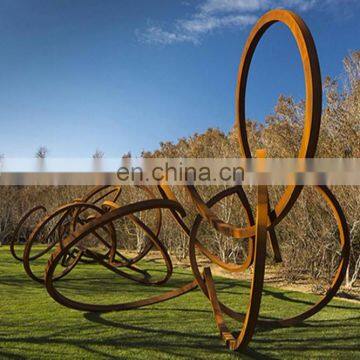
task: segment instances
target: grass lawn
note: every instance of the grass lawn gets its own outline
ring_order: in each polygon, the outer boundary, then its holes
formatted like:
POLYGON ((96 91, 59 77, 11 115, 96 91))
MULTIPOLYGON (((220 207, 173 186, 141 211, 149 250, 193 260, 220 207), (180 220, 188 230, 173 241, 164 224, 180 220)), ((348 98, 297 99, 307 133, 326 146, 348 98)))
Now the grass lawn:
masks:
MULTIPOLYGON (((215 325, 209 302, 198 289, 173 300, 138 310, 101 314, 84 313, 66 308, 53 301, 42 286, 29 279, 20 264, 12 258, 7 247, 3 246, 0 251, 0 359, 154 359, 183 358, 203 359, 256 358, 270 359, 317 358, 360 358, 360 304, 336 299, 321 312, 300 326, 290 328, 266 329, 258 328, 246 354, 234 353, 226 350, 215 325)), ((172 289, 191 280, 192 276, 190 272, 179 268, 174 270, 173 276, 167 285, 160 288, 142 286, 121 279, 100 266, 81 264, 67 277, 58 282, 58 288, 78 299, 107 303, 136 299, 172 289)), ((317 296, 265 287, 261 315, 268 317, 284 317, 300 312, 316 300, 317 296)), ((240 310, 245 309, 249 287, 247 283, 219 278, 215 278, 221 301, 240 310)), ((164 269, 155 262, 143 262, 143 266, 152 270, 154 274, 160 275, 164 269)), ((240 327, 235 322, 229 321, 235 331, 240 327)), ((45 263, 40 263, 36 268, 41 271, 45 263)))

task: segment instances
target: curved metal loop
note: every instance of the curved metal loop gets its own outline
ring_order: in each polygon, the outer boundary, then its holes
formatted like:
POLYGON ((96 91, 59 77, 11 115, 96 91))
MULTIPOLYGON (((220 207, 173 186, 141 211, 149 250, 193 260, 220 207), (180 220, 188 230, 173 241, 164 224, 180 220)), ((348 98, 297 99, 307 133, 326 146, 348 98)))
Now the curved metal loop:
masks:
MULTIPOLYGON (((180 204, 170 200, 155 199, 138 202, 114 209, 84 225, 64 240, 64 248, 58 247, 56 251, 52 254, 46 269, 45 285, 48 292, 53 299, 65 306, 84 311, 116 311, 136 308, 164 301, 173 298, 191 290, 197 287, 196 280, 179 288, 160 295, 137 301, 116 304, 104 305, 85 303, 73 300, 60 293, 54 286, 54 273, 57 266, 65 253, 75 246, 88 235, 98 228, 106 225, 116 220, 134 213, 152 209, 164 208, 165 209, 172 209, 185 216, 184 211, 180 204)), ((158 240, 156 236, 142 221, 141 225, 149 236, 154 245, 161 253, 165 261, 167 268, 167 273, 164 279, 152 284, 160 285, 167 282, 172 273, 172 265, 171 260, 163 244, 158 240)), ((99 258, 90 251, 91 256, 102 265, 116 273, 128 278, 128 274, 122 272, 115 267, 99 258)))
MULTIPOLYGON (((34 207, 22 217, 16 229, 10 244, 10 250, 15 259, 23 261, 25 270, 32 279, 44 283, 50 296, 64 306, 83 311, 117 311, 137 308, 168 300, 192 290, 198 285, 211 303, 218 328, 229 349, 244 349, 250 342, 257 324, 275 326, 292 326, 316 314, 334 297, 344 279, 350 256, 350 236, 345 216, 336 198, 326 186, 315 187, 330 207, 337 222, 341 252, 340 262, 330 287, 324 296, 307 310, 289 318, 272 320, 259 318, 265 271, 266 239, 269 234, 276 261, 281 261, 281 256, 275 233, 275 226, 291 211, 304 186, 287 186, 276 206, 270 209, 267 187, 262 185, 257 188, 257 209, 255 222, 246 194, 240 185, 220 192, 205 203, 194 186, 186 186, 187 190, 198 213, 191 228, 183 221, 186 214, 171 188, 164 182, 157 187, 163 199, 157 199, 155 194, 149 187, 137 186, 146 193, 148 200, 123 205, 120 201, 121 186, 99 186, 92 189, 83 197, 59 208, 44 217, 35 227, 26 243, 22 258, 16 254, 14 246, 21 228, 29 217, 39 211, 47 212, 43 206, 34 207), (123 277, 145 285, 163 285, 170 279, 173 269, 171 259, 165 247, 159 238, 162 224, 162 209, 168 209, 184 233, 189 236, 189 257, 195 280, 169 292, 135 301, 104 305, 81 302, 66 297, 56 289, 54 282, 72 271, 79 262, 96 263, 123 277), (217 293, 210 268, 205 268, 201 274, 197 261, 197 249, 213 263, 230 272, 241 272, 253 265, 249 304, 245 314, 235 311, 218 300, 217 293), (235 240, 249 238, 247 257, 242 264, 226 263, 204 246, 197 238, 198 229, 204 219, 218 232, 235 240), (116 229, 114 222, 125 217, 145 233, 147 244, 136 256, 127 259, 117 247, 116 229), (247 226, 242 227, 222 221, 211 208, 221 200, 234 194, 238 195, 246 214, 247 226), (149 274, 135 265, 148 254, 151 249, 159 250, 166 265, 166 274, 159 280, 151 280, 149 274), (51 255, 45 270, 45 279, 34 274, 30 262, 49 252, 56 245, 56 249, 51 255), (156 210, 155 232, 135 214, 147 210, 156 210), (243 323, 240 333, 236 336, 230 332, 224 320, 223 313, 243 323), (105 253, 97 252, 82 242, 89 235, 94 236, 106 249, 105 253), (32 247, 41 236, 48 246, 30 257, 32 247), (56 222, 44 237, 42 232, 52 221, 56 222), (54 274, 58 265, 65 267, 60 274, 54 274), (123 271, 121 267, 132 270, 135 274, 123 271), (57 239, 49 241, 57 230, 57 239), (105 231, 105 236, 99 234, 99 230, 105 231)), ((320 69, 315 45, 310 32, 303 20, 291 11, 279 9, 270 11, 260 18, 252 30, 246 42, 239 67, 236 95, 236 122, 240 147, 247 159, 252 157, 247 134, 245 110, 246 84, 253 55, 262 36, 273 23, 280 22, 287 26, 296 40, 303 66, 306 90, 304 128, 298 158, 310 158, 315 156, 319 134, 322 101, 320 69)), ((265 151, 258 151, 256 157, 265 158, 265 151)))

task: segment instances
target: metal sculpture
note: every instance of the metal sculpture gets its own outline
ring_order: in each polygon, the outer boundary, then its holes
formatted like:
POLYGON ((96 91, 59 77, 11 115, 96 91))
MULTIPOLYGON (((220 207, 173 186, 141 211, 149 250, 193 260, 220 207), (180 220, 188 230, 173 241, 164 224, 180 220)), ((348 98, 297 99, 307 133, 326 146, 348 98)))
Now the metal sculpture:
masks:
MULTIPOLYGON (((341 260, 330 288, 321 300, 305 312, 291 318, 279 320, 258 320, 259 307, 263 288, 265 252, 263 233, 263 226, 269 234, 274 249, 278 250, 274 228, 286 216, 294 205, 304 186, 296 185, 287 187, 274 209, 270 211, 267 195, 267 190, 259 185, 258 194, 258 201, 257 220, 255 225, 244 228, 239 228, 234 225, 222 222, 211 210, 212 200, 208 205, 204 203, 194 187, 189 188, 192 199, 195 203, 199 212, 192 229, 190 240, 190 258, 192 269, 198 284, 206 296, 210 299, 214 312, 217 325, 221 334, 230 349, 245 348, 251 339, 256 324, 290 326, 306 319, 318 312, 331 300, 338 290, 344 278, 350 255, 350 240, 348 228, 344 213, 335 197, 326 186, 316 186, 317 191, 321 194, 333 212, 338 226, 341 249, 341 260), (239 239, 255 236, 254 267, 249 304, 246 314, 238 313, 218 301, 210 269, 205 269, 204 276, 200 274, 195 256, 196 236, 199 225, 204 218, 218 231, 226 235, 239 239), (224 322, 222 312, 235 319, 243 321, 242 329, 238 337, 232 336, 224 322)), ((252 56, 260 39, 266 30, 273 24, 277 22, 282 22, 290 29, 297 43, 304 69, 306 94, 304 127, 301 145, 298 158, 309 158, 315 155, 321 119, 321 78, 317 54, 314 42, 310 32, 303 20, 293 12, 284 10, 273 10, 261 17, 252 30, 245 45, 239 68, 236 97, 236 119, 240 146, 247 159, 252 157, 247 135, 245 112, 245 102, 246 84, 252 56)), ((258 153, 258 157, 265 157, 264 152, 258 153)))
MULTIPOLYGON (((18 232, 26 220, 38 211, 47 212, 44 207, 38 206, 30 210, 20 221, 11 244, 11 251, 16 259, 23 260, 25 269, 29 276, 35 280, 44 283, 50 296, 64 306, 83 311, 115 311, 138 308, 167 300, 183 294, 199 286, 212 305, 216 324, 227 346, 232 350, 245 349, 251 340, 257 324, 272 326, 292 326, 319 312, 334 296, 342 283, 349 260, 350 248, 349 231, 343 211, 332 192, 325 186, 316 186, 316 189, 326 201, 333 213, 339 230, 339 240, 341 248, 341 260, 330 288, 320 300, 306 311, 290 318, 277 320, 259 319, 265 269, 266 243, 269 237, 276 261, 281 261, 281 255, 275 228, 291 210, 303 189, 300 185, 288 186, 274 208, 270 208, 267 186, 263 185, 257 187, 257 206, 255 220, 245 192, 241 185, 224 190, 205 203, 194 186, 185 186, 199 214, 190 229, 183 220, 186 213, 170 187, 165 183, 161 183, 158 188, 162 198, 157 198, 149 188, 142 187, 150 199, 122 206, 117 202, 122 188, 111 188, 106 194, 94 200, 95 196, 107 187, 96 188, 82 199, 61 207, 45 217, 35 228, 27 241, 23 258, 17 255, 14 248, 18 232), (189 258, 194 277, 193 281, 177 289, 155 296, 131 302, 108 304, 94 304, 75 301, 64 295, 56 289, 55 281, 71 272, 80 261, 92 261, 102 265, 118 275, 145 285, 164 285, 170 278, 173 270, 171 259, 165 247, 159 239, 162 208, 170 211, 180 228, 189 238, 189 258), (197 262, 196 249, 214 263, 229 272, 242 272, 253 265, 249 304, 246 313, 239 313, 219 301, 210 268, 200 270, 197 262), (225 263, 217 256, 207 249, 197 238, 198 229, 203 221, 207 221, 216 231, 240 241, 249 238, 247 257, 242 265, 225 263), (128 259, 118 251, 114 222, 124 217, 128 218, 145 233, 148 242, 144 249, 135 258, 128 259), (246 214, 248 226, 240 227, 233 224, 224 222, 213 212, 212 207, 223 199, 234 194, 238 195, 246 214), (148 274, 135 265, 152 249, 157 250, 163 258, 167 270, 165 276, 157 281, 152 281, 148 274), (44 278, 35 276, 31 268, 31 261, 47 253, 56 245, 56 249, 51 255, 45 270, 44 278), (156 231, 154 231, 134 214, 148 210, 158 210, 156 231), (106 253, 100 253, 83 245, 82 240, 92 234, 108 249, 106 253), (55 232, 59 233, 57 240, 50 241, 49 247, 30 257, 33 244, 41 239, 46 241, 55 232), (225 323, 223 313, 243 323, 238 336, 233 335, 225 323), (47 236, 42 233, 42 229, 56 216, 60 217, 47 236), (55 275, 55 270, 60 264, 64 268, 59 275, 55 275), (102 228, 107 238, 97 234, 102 228), (92 213, 86 217, 82 216, 85 210, 92 213), (133 271, 134 275, 122 270, 123 268, 133 271), (113 198, 107 198, 112 194, 113 198)), ((304 128, 300 149, 298 154, 298 158, 310 158, 315 156, 321 119, 321 77, 316 48, 310 32, 303 20, 293 12, 285 10, 272 10, 261 17, 252 30, 245 45, 239 68, 236 96, 236 119, 240 148, 247 159, 252 157, 247 135, 245 115, 245 96, 247 79, 253 54, 260 39, 267 29, 276 22, 281 22, 289 28, 297 43, 304 69, 306 94, 304 128)), ((257 150, 256 157, 262 159, 266 156, 265 150, 257 150)))

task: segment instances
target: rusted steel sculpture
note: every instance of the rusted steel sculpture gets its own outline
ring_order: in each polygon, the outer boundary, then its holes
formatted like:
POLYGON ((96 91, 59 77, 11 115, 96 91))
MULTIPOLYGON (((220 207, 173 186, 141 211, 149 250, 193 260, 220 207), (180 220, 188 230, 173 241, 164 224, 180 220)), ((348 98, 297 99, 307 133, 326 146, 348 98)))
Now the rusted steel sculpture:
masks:
MULTIPOLYGON (((259 306, 261 299, 264 275, 265 249, 263 243, 263 224, 269 235, 276 258, 278 249, 274 228, 289 212, 294 205, 304 186, 290 186, 286 188, 282 196, 273 210, 269 208, 266 189, 259 187, 258 194, 258 201, 257 220, 255 225, 243 228, 222 222, 211 210, 214 201, 210 200, 208 204, 204 203, 194 187, 189 188, 192 199, 195 203, 199 212, 192 229, 190 240, 190 258, 192 269, 198 284, 206 296, 210 299, 218 328, 228 347, 232 349, 240 349, 245 348, 251 339, 256 324, 290 326, 306 319, 318 312, 331 300, 338 290, 344 278, 350 255, 350 241, 347 223, 343 212, 335 197, 326 186, 316 186, 317 191, 321 194, 334 214, 338 226, 341 249, 341 260, 330 288, 327 292, 316 304, 306 311, 293 317, 279 320, 258 320, 259 306), (195 248, 198 244, 196 236, 199 225, 205 218, 217 231, 234 238, 241 239, 255 236, 254 255, 254 268, 249 305, 246 314, 238 313, 218 301, 210 270, 206 268, 203 277, 198 268, 195 255, 195 248), (223 319, 223 313, 244 323, 239 335, 235 337, 230 333, 223 319), (264 214, 264 207, 268 208, 264 214)), ((303 20, 293 12, 284 10, 273 10, 261 17, 252 30, 245 45, 239 68, 236 97, 236 121, 240 146, 242 151, 248 159, 252 157, 247 135, 245 112, 245 102, 246 84, 252 56, 260 39, 266 30, 273 24, 277 22, 282 22, 290 29, 297 43, 303 64, 306 94, 304 128, 298 158, 310 158, 315 156, 321 119, 322 94, 320 70, 315 45, 310 32, 303 20)), ((258 157, 264 157, 262 152, 258 157)))
MULTIPOLYGON (((144 191, 149 199, 144 201, 121 207, 118 203, 122 188, 118 186, 100 186, 95 188, 82 198, 58 208, 43 218, 35 227, 26 242, 22 258, 15 252, 15 245, 21 228, 29 217, 38 211, 47 212, 43 206, 34 207, 21 218, 12 238, 10 245, 11 252, 16 259, 23 262, 24 268, 31 279, 40 283, 45 283, 49 292, 55 296, 58 301, 67 306, 81 310, 92 311, 109 311, 136 308, 164 301, 175 297, 194 289, 197 285, 195 280, 177 289, 142 300, 120 304, 102 305, 78 303, 66 298, 55 289, 53 282, 58 280, 69 274, 79 262, 96 262, 117 274, 125 278, 144 285, 162 285, 170 279, 173 270, 172 261, 165 247, 158 238, 161 228, 162 218, 161 209, 171 209, 185 216, 184 211, 179 203, 168 199, 155 199, 155 193, 147 187, 139 186, 138 188, 144 191), (134 257, 130 259, 123 255, 117 247, 116 233, 113 222, 121 217, 126 217, 144 231, 147 241, 143 249, 134 257), (167 271, 162 279, 153 281, 147 272, 135 265, 153 249, 158 250, 164 259, 167 271), (81 244, 81 237, 72 242, 68 241, 72 236, 77 234, 77 230, 85 230, 87 224, 90 229, 83 237, 90 234, 95 237, 108 249, 105 253, 96 251, 81 244), (50 252, 57 245, 57 249, 51 254, 45 278, 36 274, 32 269, 31 262, 50 252), (156 209, 156 221, 155 232, 133 214, 137 212, 156 209), (31 251, 36 243, 46 243, 47 247, 32 255, 31 251), (61 272, 53 276, 53 271, 59 263, 63 268, 61 272), (98 229, 104 229, 107 236, 103 237, 98 233, 98 229), (44 232, 45 227, 50 224, 50 231, 44 232), (109 220, 105 216, 105 214, 115 216, 109 220), (92 212, 84 217, 82 215, 87 211, 92 212), (120 269, 125 268, 133 273, 126 272, 120 269), (59 236, 53 238, 55 232, 59 236)), ((181 224, 186 227, 185 222, 181 224)))
MULTIPOLYGON (((267 185, 258 186, 256 216, 254 217, 244 189, 240 186, 235 186, 221 192, 205 203, 194 186, 185 186, 199 214, 190 229, 183 220, 186 213, 171 189, 165 182, 158 186, 161 198, 157 198, 150 189, 142 187, 149 199, 126 205, 119 205, 120 187, 110 187, 106 194, 95 198, 105 187, 96 188, 82 199, 66 205, 45 216, 34 229, 26 244, 23 258, 16 254, 14 247, 19 230, 26 220, 37 212, 47 212, 44 207, 38 206, 30 210, 20 221, 11 244, 11 251, 15 258, 23 261, 26 272, 36 281, 44 283, 50 296, 64 306, 83 311, 114 311, 138 308, 167 300, 183 294, 199 286, 212 305, 216 324, 227 346, 233 350, 244 349, 251 340, 257 324, 273 326, 292 326, 319 312, 334 296, 342 283, 349 260, 350 246, 349 231, 343 211, 332 192, 325 186, 315 186, 317 190, 325 200, 332 211, 338 226, 341 251, 341 260, 330 288, 320 300, 304 312, 290 318, 275 320, 259 319, 265 269, 266 243, 269 238, 276 261, 281 262, 281 254, 275 228, 291 210, 303 189, 300 185, 288 186, 274 208, 270 208, 267 185), (55 288, 55 280, 67 275, 80 261, 92 261, 100 264, 120 276, 145 285, 163 285, 170 279, 173 270, 171 259, 165 247, 159 239, 162 208, 170 211, 180 228, 189 238, 189 258, 195 280, 177 289, 141 300, 111 304, 96 304, 74 301, 55 288), (253 266, 249 303, 245 313, 238 312, 219 301, 210 268, 200 271, 197 260, 196 249, 212 262, 229 272, 242 272, 253 266), (237 241, 249 239, 247 256, 242 265, 225 263, 202 244, 197 237, 198 229, 203 221, 207 221, 216 231, 237 241), (114 222, 125 217, 129 219, 146 234, 148 243, 138 255, 129 260, 118 250, 114 222), (248 226, 242 227, 221 221, 212 209, 221 200, 234 194, 238 195, 246 214, 248 226), (162 279, 155 281, 136 265, 152 249, 157 250, 163 258, 167 271, 162 279), (43 278, 35 275, 31 268, 31 261, 49 252, 56 245, 50 257, 43 278), (157 210, 157 225, 154 231, 134 214, 148 210, 157 210), (95 236, 108 250, 104 253, 100 253, 81 242, 89 235, 95 236), (229 329, 224 320, 223 313, 243 323, 236 337, 229 329), (56 231, 58 236, 43 250, 31 256, 32 245, 42 239, 46 243, 56 231), (48 234, 42 233, 45 226, 59 216, 48 234), (59 265, 63 266, 62 273, 55 275, 55 270, 59 265), (98 234, 101 229, 107 236, 98 234), (124 272, 124 268, 135 273, 124 272), (92 213, 84 216, 85 211, 92 213)), ((241 151, 249 159, 252 155, 247 136, 245 112, 246 83, 253 54, 260 39, 267 29, 276 22, 284 23, 294 36, 301 56, 305 77, 306 94, 304 128, 298 158, 310 158, 315 156, 321 119, 322 96, 320 71, 316 49, 310 32, 303 20, 291 11, 283 10, 272 10, 261 17, 252 30, 245 45, 239 68, 236 96, 236 122, 241 151)), ((265 150, 257 150, 256 157, 262 160, 266 155, 265 150)))

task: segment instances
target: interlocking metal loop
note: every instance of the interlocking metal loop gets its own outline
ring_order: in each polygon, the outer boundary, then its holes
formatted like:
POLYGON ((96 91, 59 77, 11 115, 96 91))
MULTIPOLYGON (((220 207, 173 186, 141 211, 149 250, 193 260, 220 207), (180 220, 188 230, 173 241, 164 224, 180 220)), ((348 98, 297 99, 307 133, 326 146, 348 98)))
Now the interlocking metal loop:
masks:
MULTIPOLYGON (((187 226, 183 218, 186 213, 169 185, 163 182, 158 187, 161 197, 157 198, 153 191, 144 186, 138 187, 146 193, 148 200, 139 201, 129 204, 121 204, 121 187, 96 187, 85 196, 61 207, 44 217, 35 227, 26 243, 23 258, 16 253, 14 245, 25 222, 36 214, 48 211, 42 206, 37 206, 26 213, 20 220, 10 245, 11 252, 17 260, 23 261, 26 272, 34 280, 44 284, 50 296, 62 305, 78 310, 101 312, 133 309, 165 301, 186 293, 199 286, 212 305, 216 324, 227 346, 232 350, 245 349, 251 340, 257 325, 280 326, 292 326, 314 315, 327 305, 337 292, 344 278, 350 255, 350 236, 345 216, 336 198, 327 186, 315 186, 316 191, 321 195, 331 210, 338 226, 341 255, 337 270, 329 289, 319 301, 302 313, 283 319, 269 319, 259 318, 264 281, 267 238, 269 238, 276 262, 282 260, 275 228, 286 216, 295 204, 304 186, 288 185, 276 205, 271 210, 267 185, 257 186, 257 202, 255 219, 244 189, 238 185, 220 192, 205 203, 194 186, 186 186, 189 195, 198 212, 192 227, 187 226), (171 291, 139 300, 109 304, 81 302, 64 295, 56 286, 56 281, 68 274, 81 262, 100 264, 117 275, 146 286, 160 286, 166 284, 172 276, 173 267, 170 255, 160 239, 162 220, 162 210, 169 210, 182 231, 189 237, 189 258, 194 277, 193 281, 171 291), (243 272, 252 265, 250 296, 247 309, 244 313, 236 311, 219 301, 210 267, 200 270, 196 250, 213 263, 230 272, 243 272), (242 264, 226 263, 213 253, 197 238, 200 226, 205 220, 218 232, 237 241, 248 239, 247 255, 242 264), (119 249, 115 223, 124 218, 128 219, 145 234, 146 244, 138 254, 131 258, 124 256, 119 249), (213 210, 214 206, 227 197, 237 195, 246 214, 247 226, 240 226, 222 221, 213 210), (150 275, 139 267, 139 263, 151 250, 155 250, 161 255, 166 267, 166 272, 160 280, 152 280, 150 275), (45 277, 36 275, 32 268, 32 261, 50 252, 54 248, 45 270, 45 277), (155 231, 135 214, 150 210, 156 211, 155 231), (231 333, 224 320, 224 314, 243 323, 237 336, 231 333), (94 237, 106 248, 105 252, 97 251, 83 243, 90 236, 94 237), (37 242, 48 243, 45 249, 40 249, 34 256, 31 251, 37 242), (42 231, 51 223, 50 232, 42 231), (61 272, 56 272, 57 266, 62 266, 61 272)), ((291 11, 283 10, 272 10, 261 17, 252 30, 245 45, 239 68, 236 96, 236 122, 240 148, 247 159, 252 157, 246 128, 245 107, 246 84, 252 58, 258 43, 265 32, 273 23, 280 22, 287 26, 296 40, 303 66, 306 90, 304 128, 298 158, 311 158, 315 156, 321 119, 322 95, 320 69, 315 45, 310 32, 303 20, 291 11)), ((257 150, 256 156, 260 161, 266 157, 266 150, 257 150)))
MULTIPOLYGON (((237 130, 240 147, 245 157, 251 158, 252 156, 248 141, 245 110, 246 86, 249 71, 252 58, 259 41, 267 29, 275 23, 280 22, 286 25, 291 32, 296 41, 302 62, 305 80, 305 110, 303 134, 298 155, 299 158, 310 158, 314 157, 316 151, 318 140, 321 120, 322 106, 322 89, 320 68, 315 44, 310 31, 303 20, 297 15, 291 11, 285 10, 272 10, 260 18, 252 30, 245 44, 240 63, 239 68, 236 93, 236 105, 235 109, 237 130)), ((289 185, 271 213, 269 221, 272 227, 280 222, 292 208, 302 189, 302 186, 296 185, 289 185)))
MULTIPOLYGON (((228 347, 232 349, 242 349, 247 346, 253 335, 256 324, 290 326, 306 319, 320 311, 333 297, 338 290, 344 278, 349 260, 350 250, 350 240, 348 228, 344 214, 335 197, 326 186, 315 186, 316 190, 320 193, 332 210, 338 226, 341 250, 341 258, 334 278, 329 290, 318 302, 307 310, 295 316, 286 319, 274 320, 258 319, 264 279, 264 265, 266 249, 264 242, 264 231, 269 232, 274 250, 278 251, 278 246, 274 228, 290 211, 301 193, 303 186, 288 186, 274 209, 270 210, 266 187, 258 186, 258 197, 257 220, 254 226, 242 228, 223 222, 212 212, 211 208, 216 202, 213 198, 206 204, 201 198, 194 187, 189 187, 190 194, 200 214, 196 219, 190 237, 190 258, 192 269, 200 287, 206 296, 210 299, 218 328, 228 347), (252 283, 248 308, 245 314, 239 313, 235 311, 218 301, 217 295, 211 273, 210 268, 206 268, 202 277, 198 266, 195 253, 196 237, 199 226, 203 219, 207 220, 215 229, 225 235, 240 239, 255 235, 254 264, 252 278, 252 283), (235 319, 243 321, 243 325, 239 335, 235 337, 230 333, 223 319, 223 313, 235 319)), ((303 20, 291 11, 283 10, 273 10, 261 17, 251 32, 245 45, 239 69, 236 97, 236 116, 240 147, 247 158, 252 157, 248 141, 245 116, 245 103, 246 83, 252 57, 259 40, 267 29, 276 22, 282 22, 290 29, 297 43, 303 63, 305 77, 306 93, 305 121, 303 135, 298 158, 313 157, 315 154, 321 118, 321 78, 316 49, 311 34, 303 20)))
MULTIPOLYGON (((43 276, 38 276, 32 269, 32 262, 48 253, 58 244, 63 248, 62 243, 64 237, 68 234, 76 230, 77 227, 92 220, 96 215, 105 213, 106 203, 113 203, 118 200, 121 192, 121 186, 107 186, 95 187, 81 199, 77 199, 72 203, 60 207, 44 217, 39 221, 26 241, 22 258, 15 252, 15 245, 20 231, 27 219, 37 212, 41 211, 46 213, 46 209, 42 206, 36 206, 25 214, 19 222, 14 232, 10 245, 11 252, 16 259, 23 262, 26 273, 34 280, 43 284, 43 276), (47 244, 45 248, 35 249, 34 255, 34 245, 39 243, 47 244), (94 213, 82 219, 82 214, 90 210, 94 213), (50 230, 45 233, 47 225, 51 225, 50 230)), ((104 229, 111 240, 109 241, 102 237, 95 230, 93 234, 108 250, 105 254, 98 254, 101 258, 107 259, 116 267, 124 267, 147 276, 147 272, 138 268, 135 264, 148 254, 152 247, 151 241, 146 241, 145 245, 137 255, 130 259, 121 254, 116 247, 117 241, 116 236, 116 232, 111 223, 104 229)), ((68 274, 79 261, 87 263, 96 262, 92 257, 88 257, 87 252, 77 248, 74 248, 71 253, 64 253, 61 264, 64 268, 63 272, 54 279, 59 279, 68 274)), ((155 230, 157 237, 160 232, 162 219, 160 208, 156 213, 155 230)), ((155 194, 148 188, 144 187, 140 187, 149 199, 155 198, 155 194)), ((130 215, 131 221, 135 223, 138 219, 134 215, 130 215)))
POLYGON ((99 264, 122 277, 144 285, 159 286, 167 283, 173 273, 173 267, 171 259, 165 247, 159 239, 162 221, 161 208, 170 209, 181 217, 186 216, 180 203, 165 199, 155 199, 156 195, 150 188, 143 186, 138 186, 150 200, 137 202, 133 204, 121 206, 119 202, 121 191, 121 187, 105 186, 100 186, 94 188, 82 198, 58 208, 41 219, 35 227, 25 244, 24 252, 22 258, 16 254, 14 245, 19 232, 25 221, 38 211, 47 211, 44 207, 38 206, 27 212, 21 219, 13 236, 11 248, 17 259, 23 262, 25 271, 31 279, 40 283, 44 283, 49 293, 61 304, 81 310, 94 311, 122 310, 141 307, 171 299, 194 289, 197 285, 195 280, 180 287, 157 296, 152 296, 139 301, 135 301, 122 304, 114 304, 107 306, 83 303, 77 303, 73 300, 64 297, 55 287, 54 282, 69 274, 79 262, 99 264), (116 246, 118 242, 114 225, 115 221, 126 217, 145 233, 145 245, 138 254, 130 258, 123 255, 116 246), (152 280, 147 271, 140 268, 136 265, 148 254, 150 250, 156 250, 162 255, 166 268, 166 273, 160 280, 152 280), (84 236, 80 235, 89 227, 92 229, 86 235, 94 236, 109 250, 104 253, 100 253, 81 244, 84 236), (48 261, 48 265, 45 270, 45 278, 41 275, 37 275, 32 268, 32 262, 50 252, 57 245, 48 261), (134 214, 146 210, 155 210, 155 228, 154 232, 141 220, 134 214), (40 249, 36 254, 32 256, 32 248, 39 242, 47 244, 45 249, 40 249), (107 237, 100 236, 97 231, 101 229, 105 230, 107 237), (79 232, 80 236, 72 242, 68 240, 79 232), (109 222, 105 214, 116 215, 109 222), (59 266, 63 267, 60 272, 55 273, 55 269, 59 266), (44 231, 50 223, 49 231, 44 231), (83 216, 88 210, 92 213, 83 216), (121 270, 125 268, 131 272, 121 270), (54 236, 57 232, 58 236, 54 236))
MULTIPOLYGON (((157 199, 142 201, 116 208, 106 213, 102 216, 94 218, 91 222, 82 226, 79 230, 72 233, 65 239, 63 248, 58 247, 56 251, 50 257, 46 270, 45 283, 47 291, 56 301, 65 306, 75 309, 85 311, 112 311, 127 310, 146 306, 168 300, 183 294, 194 289, 197 285, 195 280, 181 287, 156 296, 149 297, 144 299, 130 302, 104 305, 80 302, 69 298, 59 292, 54 285, 54 274, 56 267, 60 262, 64 254, 98 228, 105 226, 119 219, 130 215, 139 212, 152 209, 172 209, 178 212, 181 216, 185 216, 185 212, 180 204, 171 200, 157 199)), ((160 252, 165 262, 167 269, 165 277, 156 283, 142 282, 147 285, 160 285, 165 283, 170 279, 172 272, 172 263, 169 254, 164 246, 158 238, 145 223, 138 219, 138 224, 146 233, 156 249, 160 252)), ((97 254, 90 250, 87 251, 88 256, 92 257, 102 265, 121 276, 131 279, 127 273, 121 271, 110 263, 98 258, 97 254)))

